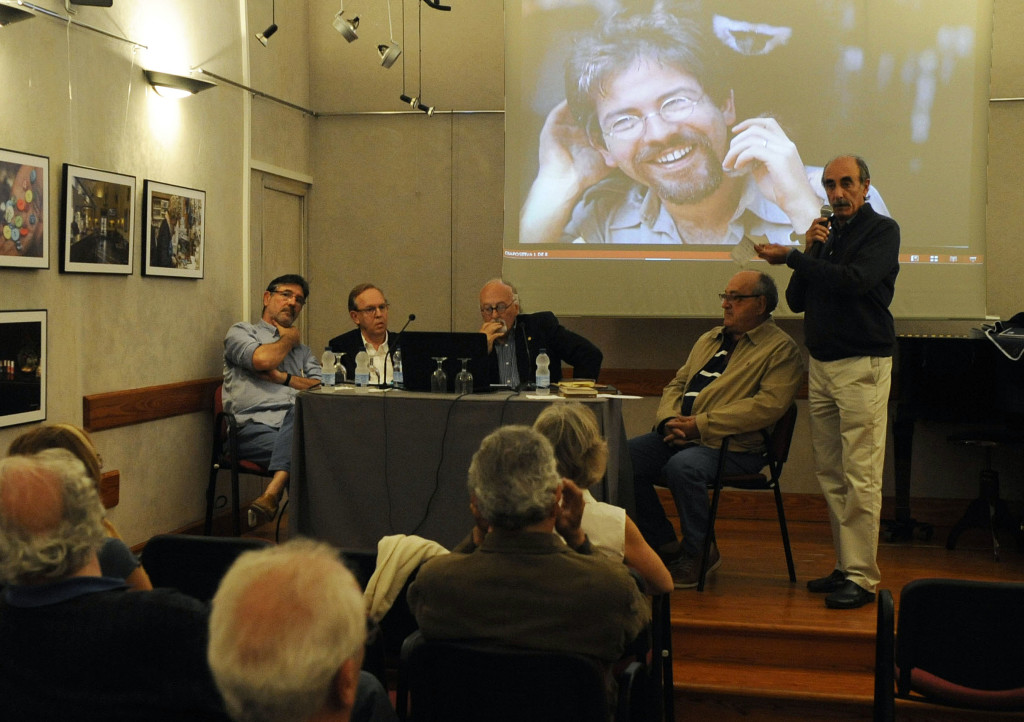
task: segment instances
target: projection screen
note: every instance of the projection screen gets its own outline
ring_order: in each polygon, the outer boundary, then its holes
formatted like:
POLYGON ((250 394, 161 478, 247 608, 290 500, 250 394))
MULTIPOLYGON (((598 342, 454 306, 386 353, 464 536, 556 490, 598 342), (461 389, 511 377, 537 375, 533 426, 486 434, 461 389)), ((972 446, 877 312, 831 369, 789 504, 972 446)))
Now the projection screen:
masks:
MULTIPOLYGON (((583 316, 719 316, 718 292, 740 268, 765 269, 785 288, 790 271, 755 259, 752 244, 774 241, 799 245, 825 198, 820 182, 821 167, 838 154, 859 154, 871 168, 871 206, 895 218, 901 226, 901 266, 892 311, 901 318, 977 318, 985 316, 984 261, 986 155, 992 0, 558 0, 510 0, 506 1, 506 174, 503 272, 532 307, 583 316)), ((777 314, 790 315, 783 302, 777 314)))

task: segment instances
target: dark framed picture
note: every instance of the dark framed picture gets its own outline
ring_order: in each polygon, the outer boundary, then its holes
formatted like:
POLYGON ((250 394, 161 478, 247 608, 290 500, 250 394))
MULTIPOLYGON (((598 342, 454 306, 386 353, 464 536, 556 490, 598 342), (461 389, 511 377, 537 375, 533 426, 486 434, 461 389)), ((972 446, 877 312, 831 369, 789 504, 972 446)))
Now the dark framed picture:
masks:
POLYGON ((133 271, 136 178, 132 176, 64 164, 63 171, 62 239, 60 244, 61 272, 78 272, 130 275, 133 271))
POLYGON ((47 313, 44 309, 19 311, 0 311, 0 427, 46 420, 47 313))
POLYGON ((171 185, 147 179, 144 183, 144 209, 145 227, 142 242, 144 260, 142 267, 143 275, 185 278, 203 278, 205 242, 205 191, 171 185))
POLYGON ((49 268, 49 158, 5 149, 0 149, 0 244, 0 267, 49 268))

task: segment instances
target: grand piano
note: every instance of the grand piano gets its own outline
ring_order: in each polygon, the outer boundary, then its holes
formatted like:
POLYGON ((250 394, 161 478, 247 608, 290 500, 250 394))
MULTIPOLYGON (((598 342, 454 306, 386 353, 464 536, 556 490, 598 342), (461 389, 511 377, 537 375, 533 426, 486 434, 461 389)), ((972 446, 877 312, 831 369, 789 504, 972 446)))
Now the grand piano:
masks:
MULTIPOLYGON (((889 541, 909 540, 917 536, 928 540, 933 534, 932 525, 914 520, 910 507, 911 478, 914 427, 917 420, 924 419, 957 425, 958 432, 950 436, 951 441, 995 445, 1024 443, 1024 362, 1011 361, 985 336, 971 329, 971 322, 944 322, 943 332, 900 333, 893 385, 896 406, 893 424, 894 444, 895 498, 894 519, 883 521, 884 533, 889 541)), ((947 545, 952 549, 960 532, 980 521, 994 522, 1019 535, 1020 522, 1012 517, 998 494, 998 477, 990 468, 982 471, 982 490, 950 535, 947 545)))

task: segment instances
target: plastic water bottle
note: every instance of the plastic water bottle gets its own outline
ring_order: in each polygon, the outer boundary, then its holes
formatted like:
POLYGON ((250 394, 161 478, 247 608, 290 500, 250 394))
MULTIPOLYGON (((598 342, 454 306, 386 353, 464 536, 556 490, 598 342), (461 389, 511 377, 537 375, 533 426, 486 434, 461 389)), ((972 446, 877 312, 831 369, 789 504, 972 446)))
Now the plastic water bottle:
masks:
POLYGON ((536 393, 540 395, 545 395, 550 393, 550 361, 549 357, 546 353, 545 349, 541 349, 536 358, 536 373, 535 377, 536 385, 536 393))
POLYGON ((323 387, 327 388, 335 386, 336 382, 336 376, 335 355, 328 345, 324 351, 321 360, 321 382, 323 387))
POLYGON ((370 374, 369 363, 369 356, 365 351, 361 351, 356 354, 355 361, 356 365, 355 370, 354 382, 357 387, 368 387, 370 374))
POLYGON ((394 387, 398 389, 404 389, 404 377, 402 363, 401 347, 396 347, 392 355, 393 381, 394 387))

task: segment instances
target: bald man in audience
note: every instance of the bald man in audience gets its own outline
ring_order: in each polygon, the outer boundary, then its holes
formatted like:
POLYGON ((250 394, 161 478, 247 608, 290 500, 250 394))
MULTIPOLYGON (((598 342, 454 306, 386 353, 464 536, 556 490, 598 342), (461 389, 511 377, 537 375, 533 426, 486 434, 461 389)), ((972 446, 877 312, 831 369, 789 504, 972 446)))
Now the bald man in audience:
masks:
POLYGON ((0 605, 0 720, 64 720, 224 722, 228 720, 205 662, 207 609, 203 603, 172 590, 130 591, 122 579, 102 577, 96 552, 104 541, 103 507, 83 463, 65 449, 51 449, 32 455, 14 455, 0 461, 0 585, 6 585, 0 605))
POLYGON ((382 684, 369 673, 360 672, 367 632, 366 608, 357 581, 341 562, 337 550, 314 540, 298 539, 274 547, 242 554, 224 577, 213 600, 210 621, 209 664, 231 717, 237 722, 394 722, 397 718, 382 684))

